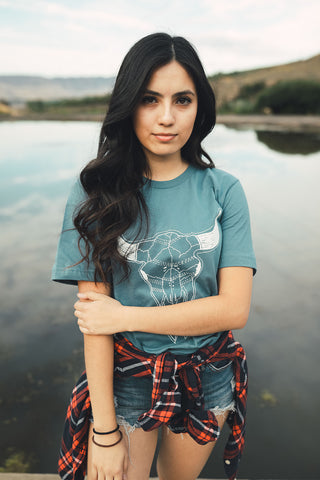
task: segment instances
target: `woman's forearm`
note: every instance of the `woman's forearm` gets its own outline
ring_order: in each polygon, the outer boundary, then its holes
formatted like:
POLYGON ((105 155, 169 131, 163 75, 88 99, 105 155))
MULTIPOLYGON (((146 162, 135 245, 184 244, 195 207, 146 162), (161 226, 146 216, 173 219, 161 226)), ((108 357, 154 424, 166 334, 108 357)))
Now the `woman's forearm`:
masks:
POLYGON ((249 310, 240 311, 240 309, 233 309, 231 305, 228 309, 227 302, 220 296, 208 297, 172 305, 153 307, 128 307, 125 314, 127 319, 126 324, 128 327, 128 331, 140 331, 157 334, 161 334, 185 336, 193 336, 209 334, 226 330, 243 328, 248 317, 249 310))
POLYGON ((115 411, 113 393, 113 376, 114 350, 113 337, 108 335, 106 336, 100 336, 84 335, 84 346, 86 370, 95 428, 101 431, 111 431, 117 426, 115 411))
MULTIPOLYGON (((101 431, 110 431, 114 429, 116 425, 116 419, 113 395, 113 379, 114 357, 114 344, 112 335, 84 335, 84 349, 86 369, 91 402, 95 428, 101 431)), ((104 284, 91 282, 82 281, 78 282, 79 292, 90 290, 107 296, 111 296, 111 288, 106 288, 104 284)))
POLYGON ((231 316, 229 322, 221 310, 220 300, 218 296, 198 299, 173 305, 150 307, 127 307, 125 310, 125 323, 128 331, 139 331, 156 334, 187 336, 203 335, 237 327, 236 326, 231 316))

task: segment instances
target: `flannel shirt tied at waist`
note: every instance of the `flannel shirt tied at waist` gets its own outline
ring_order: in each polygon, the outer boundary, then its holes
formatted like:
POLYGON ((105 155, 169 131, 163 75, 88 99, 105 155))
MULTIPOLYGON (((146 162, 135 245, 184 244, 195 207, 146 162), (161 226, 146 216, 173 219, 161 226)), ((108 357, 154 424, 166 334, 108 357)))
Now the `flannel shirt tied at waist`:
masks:
MULTIPOLYGON (((247 386, 247 369, 245 352, 242 346, 234 340, 231 330, 222 333, 214 345, 201 348, 179 363, 172 352, 168 351, 158 355, 141 351, 125 338, 120 335, 115 335, 115 376, 153 377, 151 408, 139 417, 139 423, 146 432, 165 424, 175 433, 186 432, 199 444, 205 444, 211 441, 216 441, 220 432, 214 412, 204 410, 204 399, 200 378, 200 366, 229 358, 233 363, 235 386, 235 410, 228 415, 227 422, 231 430, 224 452, 224 466, 227 477, 231 480, 235 479, 244 444, 247 386)), ((83 480, 85 474, 89 421, 91 414, 91 406, 85 371, 73 390, 67 414, 61 448, 58 471, 63 480, 83 480)))

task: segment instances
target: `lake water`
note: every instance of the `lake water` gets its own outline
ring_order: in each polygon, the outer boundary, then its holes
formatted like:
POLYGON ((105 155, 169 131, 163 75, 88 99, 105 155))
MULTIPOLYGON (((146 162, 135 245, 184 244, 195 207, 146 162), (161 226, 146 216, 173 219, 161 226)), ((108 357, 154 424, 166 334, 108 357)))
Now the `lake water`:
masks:
MULTIPOLYGON (((246 328, 234 334, 245 346, 248 358, 250 376, 247 441, 240 471, 240 478, 319 479, 317 431, 319 424, 320 377, 319 372, 320 309, 319 305, 320 187, 320 136, 234 130, 219 125, 205 143, 217 166, 237 176, 244 186, 250 207, 254 242, 258 265, 250 317, 246 328)), ((50 282, 50 275, 67 195, 75 177, 86 162, 94 156, 99 134, 99 124, 68 122, 2 122, 0 126, 0 224, 1 231, 0 274, 1 318, 0 351, 1 367, 0 374, 0 467, 8 458, 17 464, 28 465, 33 472, 55 472, 60 438, 69 394, 83 367, 82 352, 82 338, 75 324, 72 307, 75 300, 76 288, 50 282)), ((201 474, 204 478, 223 478, 221 455, 227 432, 227 427, 214 454, 201 474)))

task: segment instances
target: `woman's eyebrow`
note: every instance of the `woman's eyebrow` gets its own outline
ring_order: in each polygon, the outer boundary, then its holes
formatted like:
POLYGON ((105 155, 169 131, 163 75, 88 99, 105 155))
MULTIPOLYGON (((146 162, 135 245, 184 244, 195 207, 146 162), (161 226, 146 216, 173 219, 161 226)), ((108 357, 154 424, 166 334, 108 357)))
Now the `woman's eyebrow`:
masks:
POLYGON ((189 90, 183 90, 185 91, 178 92, 173 95, 175 97, 187 95, 190 95, 195 96, 195 93, 193 91, 189 90))
MULTIPOLYGON (((183 91, 177 92, 172 95, 173 97, 177 97, 185 95, 190 95, 195 96, 195 94, 193 91, 189 90, 185 90, 183 91)), ((162 97, 164 96, 160 93, 152 90, 146 89, 145 92, 145 94, 153 95, 155 96, 162 97)))

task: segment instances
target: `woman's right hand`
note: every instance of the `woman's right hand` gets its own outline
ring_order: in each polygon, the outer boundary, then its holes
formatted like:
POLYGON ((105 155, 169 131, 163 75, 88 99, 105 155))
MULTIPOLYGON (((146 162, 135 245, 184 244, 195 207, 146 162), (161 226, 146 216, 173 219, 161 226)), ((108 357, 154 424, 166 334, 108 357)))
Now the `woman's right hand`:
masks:
MULTIPOLYGON (((90 447, 92 458, 87 460, 92 461, 91 468, 88 463, 88 470, 90 467, 90 472, 88 471, 88 480, 125 480, 128 467, 128 446, 124 436, 118 444, 108 448, 94 444, 92 440, 92 435, 91 433, 89 440, 91 444, 90 447)), ((109 445, 115 442, 119 439, 119 431, 114 434, 105 436, 99 435, 94 435, 94 440, 101 445, 109 445)))

